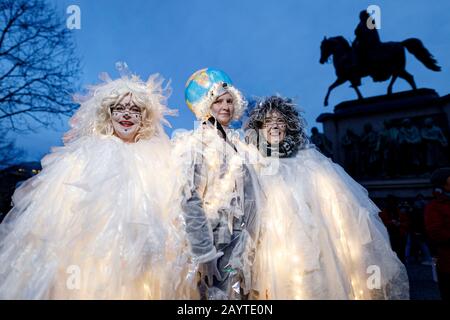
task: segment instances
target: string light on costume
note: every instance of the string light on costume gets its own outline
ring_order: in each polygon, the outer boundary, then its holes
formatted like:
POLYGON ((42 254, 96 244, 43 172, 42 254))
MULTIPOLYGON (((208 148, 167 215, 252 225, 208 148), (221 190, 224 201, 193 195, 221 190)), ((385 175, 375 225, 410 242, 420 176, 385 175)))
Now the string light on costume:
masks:
POLYGON ((303 282, 303 277, 299 274, 295 274, 293 278, 294 281, 298 284, 302 284, 303 282))
POLYGON ((144 291, 147 296, 150 297, 152 296, 150 288, 147 283, 144 283, 143 286, 144 291))
POLYGON ((217 135, 212 129, 210 133, 214 133, 214 137, 209 137, 210 131, 205 134, 209 142, 205 147, 204 152, 206 161, 210 172, 221 173, 221 160, 223 156, 226 156, 228 161, 226 161, 227 165, 226 172, 212 183, 209 185, 210 190, 205 201, 205 208, 209 217, 216 216, 219 209, 225 203, 231 203, 233 198, 236 197, 236 182, 242 175, 242 160, 239 155, 234 152, 228 144, 223 144, 223 139, 217 137, 217 135))
POLYGON ((341 244, 338 247, 339 256, 341 257, 345 268, 349 268, 351 270, 347 270, 351 273, 350 279, 351 291, 350 298, 358 300, 364 298, 363 281, 361 281, 360 277, 355 270, 355 263, 360 260, 361 249, 357 241, 353 240, 351 232, 345 232, 350 229, 346 226, 344 216, 345 211, 352 212, 352 210, 346 208, 342 208, 342 200, 338 198, 335 192, 333 192, 334 188, 329 182, 326 176, 320 174, 319 185, 325 190, 329 190, 329 192, 325 192, 323 193, 329 195, 329 199, 326 200, 331 206, 330 211, 332 220, 336 223, 338 233, 337 238, 341 244))
POLYGON ((304 293, 303 289, 302 291, 303 285, 303 277, 301 276, 299 271, 294 275, 293 279, 294 291, 294 299, 297 300, 302 300, 305 298, 304 293))

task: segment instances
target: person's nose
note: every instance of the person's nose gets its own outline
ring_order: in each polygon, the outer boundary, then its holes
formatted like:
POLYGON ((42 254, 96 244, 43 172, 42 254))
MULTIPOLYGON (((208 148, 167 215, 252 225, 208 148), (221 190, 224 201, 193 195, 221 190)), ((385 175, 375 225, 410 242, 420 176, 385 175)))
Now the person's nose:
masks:
POLYGON ((126 120, 130 119, 131 117, 128 111, 124 114, 123 118, 126 120))
POLYGON ((224 103, 223 101, 221 107, 223 111, 229 111, 230 107, 229 109, 229 105, 228 102, 224 101, 224 103))

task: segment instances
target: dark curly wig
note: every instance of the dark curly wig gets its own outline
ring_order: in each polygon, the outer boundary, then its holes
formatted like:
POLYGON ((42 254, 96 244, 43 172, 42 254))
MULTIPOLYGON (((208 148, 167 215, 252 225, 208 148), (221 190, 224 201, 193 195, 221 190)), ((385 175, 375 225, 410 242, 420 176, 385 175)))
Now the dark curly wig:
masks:
POLYGON ((280 144, 277 151, 280 157, 294 157, 299 150, 305 148, 309 145, 309 140, 306 133, 306 122, 300 114, 292 100, 288 98, 283 98, 279 96, 272 96, 263 99, 257 103, 253 110, 249 113, 249 118, 245 126, 247 143, 253 143, 267 156, 271 156, 272 149, 269 143, 265 140, 263 136, 258 134, 263 125, 265 119, 268 114, 274 111, 279 112, 286 124, 286 137, 280 144))

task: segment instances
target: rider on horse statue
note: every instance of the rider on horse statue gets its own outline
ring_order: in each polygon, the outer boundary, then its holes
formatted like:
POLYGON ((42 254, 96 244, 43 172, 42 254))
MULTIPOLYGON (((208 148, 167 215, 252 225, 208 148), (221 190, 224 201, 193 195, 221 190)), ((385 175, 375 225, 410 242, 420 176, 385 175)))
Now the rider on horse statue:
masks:
POLYGON ((359 16, 360 20, 354 32, 356 37, 352 44, 353 52, 353 64, 360 67, 367 68, 368 63, 374 62, 373 59, 375 55, 373 53, 377 51, 377 47, 381 44, 380 38, 377 30, 375 26, 369 29, 368 22, 370 18, 374 22, 374 20, 366 10, 361 11, 359 16))
POLYGON ((319 62, 322 64, 326 63, 331 56, 335 70, 337 78, 329 87, 323 104, 327 106, 330 93, 335 88, 348 81, 357 93, 358 99, 363 99, 362 95, 358 88, 361 84, 361 79, 365 77, 371 77, 374 82, 381 82, 390 79, 388 87, 387 94, 391 94, 394 82, 400 77, 408 82, 413 90, 417 89, 413 75, 406 71, 406 62, 405 49, 423 64, 424 66, 433 71, 440 71, 441 69, 433 55, 427 50, 420 39, 414 38, 410 38, 400 42, 381 42, 375 23, 375 19, 366 10, 362 10, 359 16, 360 20, 355 30, 355 34, 356 38, 351 46, 345 38, 340 36, 330 38, 324 37, 321 46, 321 56, 319 62))

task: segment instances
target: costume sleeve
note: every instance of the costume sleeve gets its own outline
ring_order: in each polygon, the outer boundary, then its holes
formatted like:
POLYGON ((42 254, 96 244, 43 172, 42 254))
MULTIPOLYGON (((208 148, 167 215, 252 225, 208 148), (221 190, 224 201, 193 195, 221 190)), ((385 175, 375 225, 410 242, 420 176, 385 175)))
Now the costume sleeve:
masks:
POLYGON ((248 167, 244 167, 244 173, 245 177, 244 182, 244 210, 246 214, 246 229, 249 233, 252 239, 256 242, 258 238, 259 234, 259 221, 257 205, 256 182, 252 176, 248 167))
POLYGON ((196 152, 192 161, 189 174, 191 178, 183 188, 182 203, 181 204, 186 226, 187 237, 190 244, 192 253, 195 257, 198 263, 207 262, 214 259, 217 253, 213 240, 213 235, 211 227, 203 207, 203 197, 207 183, 207 170, 206 165, 202 162, 203 157, 200 152, 196 152))

